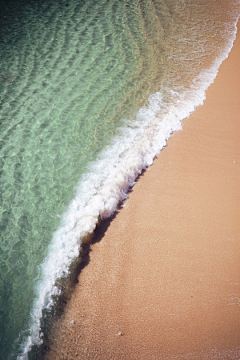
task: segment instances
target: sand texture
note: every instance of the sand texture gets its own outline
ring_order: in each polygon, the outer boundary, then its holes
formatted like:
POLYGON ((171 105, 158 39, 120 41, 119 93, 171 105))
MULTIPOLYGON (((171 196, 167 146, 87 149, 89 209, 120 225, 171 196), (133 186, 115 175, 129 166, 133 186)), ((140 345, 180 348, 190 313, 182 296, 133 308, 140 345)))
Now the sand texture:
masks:
POLYGON ((91 359, 108 360, 203 359, 240 359, 240 36, 238 36, 229 57, 222 65, 215 81, 208 91, 205 103, 183 122, 183 131, 175 133, 154 163, 140 178, 132 189, 128 199, 108 227, 99 229, 98 240, 91 247, 89 262, 80 273, 79 281, 61 319, 57 323, 46 359, 91 359))

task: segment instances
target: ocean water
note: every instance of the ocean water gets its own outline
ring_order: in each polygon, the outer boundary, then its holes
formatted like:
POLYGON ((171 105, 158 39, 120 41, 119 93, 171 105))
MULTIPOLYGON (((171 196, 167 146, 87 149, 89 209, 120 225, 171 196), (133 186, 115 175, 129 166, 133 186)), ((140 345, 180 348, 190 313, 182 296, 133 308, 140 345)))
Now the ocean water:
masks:
POLYGON ((236 25, 240 12, 240 0, 71 0, 67 1, 59 0, 0 0, 0 187, 0 359, 32 359, 38 356, 32 351, 43 343, 45 327, 43 313, 54 308, 56 300, 67 283, 61 280, 69 277, 72 264, 79 258, 81 244, 93 233, 98 222, 112 215, 121 201, 127 197, 127 192, 143 169, 152 164, 154 157, 161 151, 172 132, 181 129, 181 121, 204 101, 206 88, 213 82, 221 63, 228 55, 236 35, 236 25))

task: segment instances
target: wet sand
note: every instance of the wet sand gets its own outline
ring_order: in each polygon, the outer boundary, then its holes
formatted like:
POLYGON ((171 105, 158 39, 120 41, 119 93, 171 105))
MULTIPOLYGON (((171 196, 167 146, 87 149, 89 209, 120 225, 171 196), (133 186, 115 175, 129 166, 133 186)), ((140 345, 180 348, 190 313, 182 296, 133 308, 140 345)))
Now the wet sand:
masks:
POLYGON ((240 359, 240 38, 239 34, 229 57, 222 65, 215 81, 208 91, 205 103, 183 122, 183 131, 175 133, 154 163, 138 180, 122 208, 108 227, 91 248, 88 265, 83 268, 76 288, 62 318, 57 324, 46 359, 52 359, 148 360, 163 359, 240 359))

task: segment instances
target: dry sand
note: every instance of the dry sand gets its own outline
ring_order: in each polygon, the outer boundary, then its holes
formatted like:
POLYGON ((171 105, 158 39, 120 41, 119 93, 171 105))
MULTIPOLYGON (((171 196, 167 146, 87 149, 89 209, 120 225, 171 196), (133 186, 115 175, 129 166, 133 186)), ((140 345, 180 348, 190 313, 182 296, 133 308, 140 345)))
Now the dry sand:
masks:
POLYGON ((240 359, 240 83, 240 36, 238 36, 230 56, 222 65, 216 80, 207 92, 207 98, 203 106, 198 108, 183 124, 184 130, 174 134, 154 164, 141 177, 134 187, 129 198, 104 233, 100 241, 95 243, 91 248, 89 264, 82 270, 76 288, 61 320, 57 323, 54 336, 50 344, 51 350, 47 355, 47 359, 151 360, 162 359, 240 359))

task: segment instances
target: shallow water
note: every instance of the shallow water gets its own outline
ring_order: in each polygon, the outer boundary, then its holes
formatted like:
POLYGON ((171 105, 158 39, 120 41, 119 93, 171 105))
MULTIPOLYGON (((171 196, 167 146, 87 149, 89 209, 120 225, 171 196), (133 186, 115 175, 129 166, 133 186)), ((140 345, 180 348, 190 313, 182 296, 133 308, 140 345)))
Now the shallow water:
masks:
POLYGON ((216 75, 217 69, 230 50, 236 29, 235 25, 239 12, 239 1, 231 0, 226 6, 225 1, 142 0, 110 1, 17 1, 1 1, 0 84, 1 107, 0 112, 1 130, 0 167, 1 175, 0 310, 0 346, 2 359, 16 358, 22 348, 26 354, 32 345, 41 343, 40 322, 43 308, 50 307, 54 302, 51 295, 60 293, 55 285, 56 279, 67 276, 70 264, 78 256, 81 240, 93 231, 99 218, 106 218, 115 211, 120 200, 126 197, 127 188, 132 185, 136 177, 153 159, 165 144, 172 131, 181 129, 181 120, 203 101, 205 91, 216 75))

